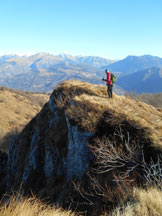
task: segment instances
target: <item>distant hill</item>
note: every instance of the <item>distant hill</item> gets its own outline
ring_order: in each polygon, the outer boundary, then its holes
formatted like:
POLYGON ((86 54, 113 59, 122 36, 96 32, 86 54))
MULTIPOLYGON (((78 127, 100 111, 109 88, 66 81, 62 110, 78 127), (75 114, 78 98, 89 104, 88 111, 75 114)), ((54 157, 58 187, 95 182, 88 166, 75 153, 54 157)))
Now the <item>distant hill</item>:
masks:
POLYGON ((162 92, 162 68, 159 68, 153 67, 148 69, 136 72, 137 73, 130 74, 126 76, 118 78, 118 85, 125 90, 134 92, 139 93, 157 93, 162 92))
POLYGON ((162 68, 162 58, 161 58, 154 56, 148 55, 144 55, 142 56, 129 56, 122 60, 121 60, 109 65, 101 67, 101 69, 109 68, 112 72, 119 72, 121 75, 126 74, 130 74, 136 72, 140 70, 144 70, 148 68, 155 67, 162 68))

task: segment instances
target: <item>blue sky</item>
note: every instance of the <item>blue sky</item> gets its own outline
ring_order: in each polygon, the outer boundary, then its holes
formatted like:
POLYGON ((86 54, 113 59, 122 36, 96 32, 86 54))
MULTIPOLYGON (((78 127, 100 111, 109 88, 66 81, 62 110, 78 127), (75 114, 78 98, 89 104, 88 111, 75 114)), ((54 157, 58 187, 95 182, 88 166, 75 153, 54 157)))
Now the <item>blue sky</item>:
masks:
POLYGON ((48 52, 54 54, 66 52, 72 55, 91 55, 104 57, 112 59, 122 59, 129 55, 138 55, 136 56, 147 54, 162 57, 162 0, 5 0, 0 2, 0 55, 12 53, 23 54, 31 54, 41 52, 48 52))

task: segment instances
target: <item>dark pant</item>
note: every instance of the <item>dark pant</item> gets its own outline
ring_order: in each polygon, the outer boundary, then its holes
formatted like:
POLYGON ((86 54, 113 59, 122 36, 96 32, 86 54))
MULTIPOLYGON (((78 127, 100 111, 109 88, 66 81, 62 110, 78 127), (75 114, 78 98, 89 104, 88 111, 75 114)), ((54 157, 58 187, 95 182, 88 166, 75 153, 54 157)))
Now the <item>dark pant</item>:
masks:
POLYGON ((112 98, 112 91, 113 85, 108 85, 107 88, 107 90, 109 98, 112 98))

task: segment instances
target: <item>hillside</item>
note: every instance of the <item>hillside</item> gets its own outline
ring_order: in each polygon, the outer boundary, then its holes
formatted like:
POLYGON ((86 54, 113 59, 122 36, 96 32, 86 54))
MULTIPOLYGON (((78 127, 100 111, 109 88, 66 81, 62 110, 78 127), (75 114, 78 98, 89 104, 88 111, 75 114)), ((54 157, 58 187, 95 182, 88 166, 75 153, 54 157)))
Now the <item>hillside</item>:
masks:
POLYGON ((137 93, 158 93, 162 92, 162 68, 159 68, 153 67, 145 70, 141 70, 123 77, 119 77, 118 81, 118 85, 122 87, 124 90, 137 93))
POLYGON ((0 87, 0 148, 8 149, 9 142, 10 138, 11 137, 21 131, 26 124, 39 112, 42 107, 48 100, 49 96, 44 94, 35 94, 18 90, 9 89, 4 87, 0 87))
POLYGON ((8 171, 6 184, 8 192, 15 190, 19 190, 20 184, 25 194, 34 193, 40 197, 65 208, 70 208, 74 210, 87 212, 87 215, 98 215, 101 210, 110 208, 117 205, 120 199, 128 201, 130 195, 127 190, 129 187, 131 192, 135 186, 147 184, 148 179, 147 175, 155 175, 148 172, 150 163, 156 163, 162 150, 162 141, 161 137, 162 131, 162 111, 139 101, 130 99, 124 96, 114 95, 113 100, 109 99, 107 95, 106 87, 98 86, 83 82, 74 80, 64 82, 55 89, 50 97, 49 101, 35 117, 30 121, 19 135, 11 142, 7 166, 8 171))

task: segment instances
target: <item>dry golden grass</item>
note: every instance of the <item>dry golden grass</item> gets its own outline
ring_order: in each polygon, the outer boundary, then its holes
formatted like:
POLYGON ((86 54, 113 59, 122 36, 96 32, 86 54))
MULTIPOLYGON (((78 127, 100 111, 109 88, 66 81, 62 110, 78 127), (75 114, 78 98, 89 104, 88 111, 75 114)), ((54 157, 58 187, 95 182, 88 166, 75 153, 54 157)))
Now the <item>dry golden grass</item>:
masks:
POLYGON ((134 192, 134 196, 138 201, 139 199, 139 203, 136 208, 136 215, 138 216, 147 215, 154 216, 152 215, 157 215, 161 216, 162 214, 162 191, 159 189, 154 187, 147 190, 137 189, 134 192))
POLYGON ((1 204, 0 207, 0 215, 3 216, 72 216, 77 215, 69 211, 64 211, 60 208, 52 207, 42 203, 40 200, 34 197, 35 198, 22 198, 18 200, 17 196, 12 196, 10 199, 9 205, 7 204, 1 204))
POLYGON ((134 203, 128 204, 125 206, 119 207, 114 210, 112 214, 108 214, 106 213, 102 215, 104 216, 108 215, 117 216, 161 216, 162 214, 162 191, 160 190, 156 187, 153 187, 146 190, 142 189, 137 189, 137 187, 134 191, 134 199, 135 199, 134 203))
MULTIPOLYGON (((162 214, 162 191, 155 187, 153 187, 146 190, 142 189, 137 189, 137 187, 134 191, 134 201, 133 203, 129 203, 125 206, 120 206, 117 208, 111 213, 103 213, 102 216, 156 216, 161 216, 162 214)), ((0 215, 5 216, 73 216, 78 215, 73 212, 69 211, 65 211, 60 208, 58 208, 44 204, 38 199, 34 197, 30 198, 20 198, 18 199, 19 196, 11 196, 9 204, 7 203, 0 204, 0 215)))
POLYGON ((114 94, 112 100, 108 98, 107 93, 107 88, 102 86, 96 86, 88 83, 77 81, 71 81, 71 80, 63 83, 56 89, 60 90, 63 94, 66 101, 66 95, 69 101, 68 106, 63 99, 56 102, 61 108, 66 104, 66 112, 69 118, 77 120, 81 127, 85 129, 95 131, 95 127, 101 117, 105 111, 112 111, 113 115, 119 117, 124 116, 125 120, 133 121, 142 128, 146 128, 149 133, 149 137, 152 141, 154 146, 162 148, 162 111, 152 106, 139 101, 131 99, 125 96, 119 96, 114 94), (67 95, 68 95, 70 91, 71 96, 69 99, 67 95))
POLYGON ((48 95, 38 94, 27 93, 22 91, 10 90, 11 89, 1 87, 0 90, 0 140, 2 140, 7 134, 12 132, 12 131, 16 130, 20 131, 40 110, 42 107, 44 103, 48 101, 49 97, 48 95))

